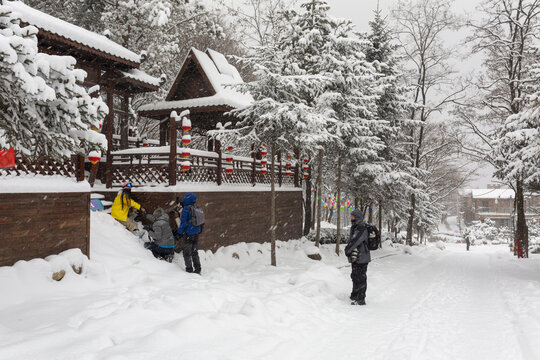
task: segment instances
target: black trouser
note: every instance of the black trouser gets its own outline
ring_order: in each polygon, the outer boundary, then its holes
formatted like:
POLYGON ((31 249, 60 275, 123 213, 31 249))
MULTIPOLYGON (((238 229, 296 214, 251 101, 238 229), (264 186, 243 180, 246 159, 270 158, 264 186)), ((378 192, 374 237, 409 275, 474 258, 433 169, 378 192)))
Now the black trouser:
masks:
POLYGON ((194 235, 183 235, 183 255, 187 272, 191 273, 194 272, 200 274, 201 270, 201 266, 199 257, 198 252, 198 234, 194 235))
POLYGON ((467 242, 466 247, 467 247, 467 251, 469 251, 470 244, 471 243, 467 242))
POLYGON ((352 264, 352 268, 351 277, 353 283, 353 287, 352 292, 350 298, 352 300, 361 301, 365 301, 366 292, 367 288, 367 273, 366 275, 368 264, 365 264, 352 264))
POLYGON ((156 243, 152 242, 148 242, 144 244, 145 248, 146 248, 152 251, 153 255, 157 258, 161 258, 165 259, 169 256, 173 254, 174 254, 174 248, 163 248, 157 245, 156 243))

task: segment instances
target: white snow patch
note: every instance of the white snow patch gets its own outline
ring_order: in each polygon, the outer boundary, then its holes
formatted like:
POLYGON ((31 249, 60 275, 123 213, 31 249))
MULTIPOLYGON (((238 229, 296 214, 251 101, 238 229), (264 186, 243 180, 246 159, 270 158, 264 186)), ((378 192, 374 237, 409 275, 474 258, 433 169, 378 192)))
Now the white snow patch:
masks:
POLYGON ((18 176, 14 175, 8 175, 0 176, 0 193, 60 193, 83 192, 90 192, 91 188, 87 181, 78 182, 73 178, 69 178, 58 175, 44 176, 46 175, 24 175, 18 176))

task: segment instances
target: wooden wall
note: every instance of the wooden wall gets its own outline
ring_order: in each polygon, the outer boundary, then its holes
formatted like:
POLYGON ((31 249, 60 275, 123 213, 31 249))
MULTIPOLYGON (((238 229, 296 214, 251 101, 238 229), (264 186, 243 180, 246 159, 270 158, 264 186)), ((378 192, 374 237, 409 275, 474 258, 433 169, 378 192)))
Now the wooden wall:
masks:
MULTIPOLYGON (((205 212, 206 221, 203 232, 199 239, 199 249, 216 251, 219 247, 242 242, 257 242, 262 243, 270 240, 270 191, 240 192, 203 192, 197 193, 197 203, 205 212)), ((302 199, 302 191, 278 191, 276 200, 277 214, 277 240, 284 240, 299 239, 302 235, 303 218, 302 199)), ((173 202, 178 195, 181 199, 185 193, 149 192, 138 192, 134 189, 132 198, 138 202, 150 213, 158 206, 164 207, 173 202)), ((117 193, 103 193, 107 200, 112 201, 117 193)))
POLYGON ((6 194, 0 193, 0 266, 9 266, 20 260, 29 260, 35 258, 41 258, 73 248, 80 248, 84 254, 89 255, 90 218, 89 211, 89 193, 20 193, 6 194))

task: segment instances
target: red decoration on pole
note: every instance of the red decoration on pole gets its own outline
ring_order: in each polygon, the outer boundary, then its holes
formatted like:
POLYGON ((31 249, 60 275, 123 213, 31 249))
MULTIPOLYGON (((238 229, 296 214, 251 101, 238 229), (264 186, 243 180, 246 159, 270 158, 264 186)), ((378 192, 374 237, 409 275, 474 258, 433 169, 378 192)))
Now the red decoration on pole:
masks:
POLYGON ((15 167, 15 155, 14 148, 12 147, 7 150, 0 150, 0 168, 13 167, 15 167))
POLYGON ((99 152, 95 151, 91 151, 88 156, 88 160, 93 164, 94 164, 98 163, 101 159, 101 156, 99 152))
POLYGON ((233 168, 231 167, 227 167, 225 170, 228 175, 232 174, 233 172, 233 168))
POLYGON ((186 149, 187 150, 183 150, 181 154, 182 157, 187 158, 190 156, 191 156, 191 155, 190 151, 186 149))
POLYGON ((266 168, 262 168, 261 170, 261 174, 265 175, 267 173, 267 169, 266 168))
POLYGON ((292 171, 288 170, 285 172, 286 177, 287 176, 292 176, 292 171))
POLYGON ((261 165, 265 166, 266 164, 267 166, 267 162, 268 163, 266 159, 262 159, 261 161, 261 165))

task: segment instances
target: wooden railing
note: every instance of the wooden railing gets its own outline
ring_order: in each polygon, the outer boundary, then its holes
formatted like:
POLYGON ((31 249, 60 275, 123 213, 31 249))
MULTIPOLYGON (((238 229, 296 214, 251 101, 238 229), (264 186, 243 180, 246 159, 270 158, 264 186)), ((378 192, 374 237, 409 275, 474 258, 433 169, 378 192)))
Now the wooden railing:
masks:
MULTIPOLYGON (((261 160, 233 155, 233 164, 226 162, 226 156, 219 153, 190 149, 191 156, 184 158, 180 155, 182 151, 178 147, 177 154, 174 158, 175 165, 171 167, 170 149, 168 147, 161 147, 130 149, 111 152, 112 172, 112 186, 117 186, 126 181, 130 181, 137 185, 153 185, 164 184, 173 185, 177 182, 224 184, 242 184, 247 185, 270 184, 270 168, 273 164, 269 161, 266 174, 262 174, 261 160), (186 161, 190 161, 190 169, 186 171, 181 170, 181 164, 186 161), (226 170, 230 165, 234 169, 229 175, 226 170), (177 173, 171 178, 171 169, 177 173)), ((276 186, 299 186, 299 167, 293 163, 291 168, 292 176, 285 176, 287 170, 285 164, 276 162, 275 166, 276 186)))
POLYGON ((15 161, 15 167, 9 167, 0 169, 0 175, 16 175, 18 176, 31 174, 48 175, 60 175, 66 177, 76 178, 79 180, 84 180, 84 174, 83 170, 84 166, 84 158, 80 156, 74 156, 63 161, 58 161, 45 158, 42 158, 32 161, 19 154, 16 154, 15 161))

